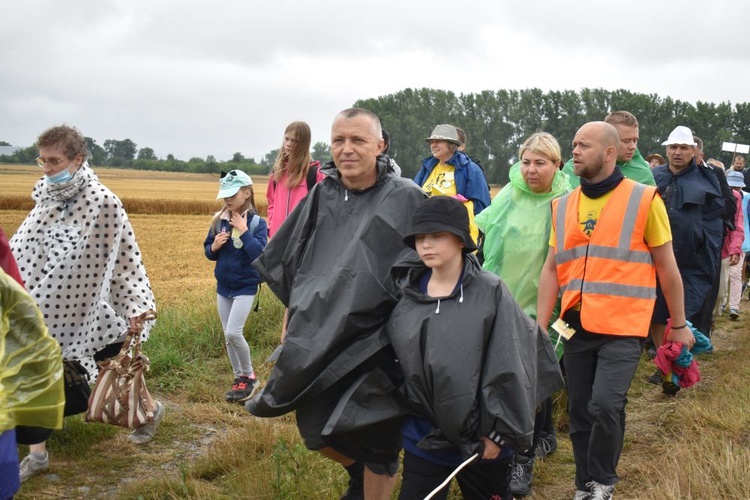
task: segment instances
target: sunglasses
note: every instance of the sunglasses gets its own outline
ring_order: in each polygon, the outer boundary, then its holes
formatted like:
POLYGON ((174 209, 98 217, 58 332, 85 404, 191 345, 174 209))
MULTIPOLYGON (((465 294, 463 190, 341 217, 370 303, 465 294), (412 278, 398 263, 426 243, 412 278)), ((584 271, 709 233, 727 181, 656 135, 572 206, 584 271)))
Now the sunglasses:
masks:
POLYGON ((227 179, 225 180, 230 181, 232 180, 239 175, 237 170, 232 170, 227 173, 228 172, 221 172, 220 175, 220 179, 227 179))

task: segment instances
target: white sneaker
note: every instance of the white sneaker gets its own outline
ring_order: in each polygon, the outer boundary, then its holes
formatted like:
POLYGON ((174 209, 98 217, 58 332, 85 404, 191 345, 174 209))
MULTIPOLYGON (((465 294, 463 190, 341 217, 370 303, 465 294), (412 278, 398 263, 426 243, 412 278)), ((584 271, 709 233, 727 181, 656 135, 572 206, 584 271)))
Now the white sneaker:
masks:
POLYGON ((590 492, 581 490, 576 490, 576 492, 573 498, 573 500, 588 500, 590 497, 590 492))
POLYGON ((20 469, 20 479, 22 483, 37 473, 49 468, 49 456, 46 451, 44 460, 38 458, 35 453, 30 453, 21 461, 19 469, 20 469))
POLYGON ((599 483, 595 481, 592 481, 586 484, 590 489, 591 493, 589 499, 592 500, 611 500, 613 496, 614 485, 606 485, 599 483))
POLYGON ((127 437, 128 440, 135 444, 141 445, 150 442, 153 438, 164 416, 165 410, 163 404, 157 401, 153 421, 131 432, 127 437))

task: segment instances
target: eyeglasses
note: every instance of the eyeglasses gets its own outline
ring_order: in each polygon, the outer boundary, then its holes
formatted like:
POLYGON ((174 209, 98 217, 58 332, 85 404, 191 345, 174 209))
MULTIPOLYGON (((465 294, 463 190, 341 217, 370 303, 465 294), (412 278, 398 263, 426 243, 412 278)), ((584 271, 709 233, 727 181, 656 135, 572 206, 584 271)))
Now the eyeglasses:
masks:
POLYGON ((46 165, 47 165, 53 168, 57 167, 61 163, 64 161, 67 161, 67 158, 50 158, 46 159, 39 157, 35 159, 37 164, 41 169, 46 165))

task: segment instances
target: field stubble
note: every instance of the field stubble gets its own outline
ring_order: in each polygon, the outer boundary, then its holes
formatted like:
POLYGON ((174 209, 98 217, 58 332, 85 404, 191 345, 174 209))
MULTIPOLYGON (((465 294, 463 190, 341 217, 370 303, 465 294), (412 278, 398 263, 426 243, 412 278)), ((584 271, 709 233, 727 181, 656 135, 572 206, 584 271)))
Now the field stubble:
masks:
MULTIPOLYGON (((186 498, 337 498, 346 487, 346 476, 339 467, 304 448, 295 429, 293 415, 270 420, 253 418, 240 406, 227 404, 222 398, 232 379, 216 311, 212 263, 204 258, 202 245, 213 208, 201 214, 130 214, 155 293, 160 316, 145 349, 152 361, 149 388, 166 404, 167 415, 153 443, 138 448, 125 440, 126 430, 83 422, 79 416, 66 419, 65 428, 50 440, 51 472, 30 480, 20 491, 18 498, 56 497, 173 499, 186 498)), ((619 499, 750 499, 750 487, 746 480, 750 473, 750 366, 746 361, 750 352, 747 311, 739 323, 719 318, 715 354, 700 359, 703 382, 671 399, 644 381, 653 371, 653 364, 643 360, 629 392, 628 419, 625 446, 619 468, 621 480, 615 493, 619 499)), ((216 179, 147 172, 135 182, 129 171, 122 175, 102 170, 100 177, 126 200, 132 193, 149 202, 147 195, 171 200, 164 193, 185 193, 210 202, 215 195, 216 179), (139 189, 139 183, 149 185, 149 191, 139 189)), ((535 481, 530 500, 554 500, 572 497, 574 468, 564 408, 566 400, 563 393, 555 398, 560 451, 535 467, 535 481)), ((283 307, 265 286, 260 293, 260 311, 252 314, 244 332, 251 343, 254 363, 261 381, 267 379, 271 367, 262 362, 278 343, 283 307)), ((11 235, 27 213, 26 207, 0 208, 0 225, 11 235)), ((25 172, 25 180, 12 189, 29 192, 35 179, 25 172)), ((450 498, 460 498, 454 485, 450 498)))

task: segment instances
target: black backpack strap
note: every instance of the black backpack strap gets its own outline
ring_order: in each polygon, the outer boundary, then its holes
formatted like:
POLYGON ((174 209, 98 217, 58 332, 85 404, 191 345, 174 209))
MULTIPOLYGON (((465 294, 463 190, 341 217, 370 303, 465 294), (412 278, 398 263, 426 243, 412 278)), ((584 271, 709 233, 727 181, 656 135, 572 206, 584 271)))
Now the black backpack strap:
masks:
POLYGON ((255 301, 255 305, 253 309, 254 312, 258 312, 260 305, 260 301, 261 283, 259 283, 258 286, 255 301))
POLYGON ((318 166, 317 162, 310 165, 306 178, 306 183, 308 192, 311 191, 317 180, 318 166))

